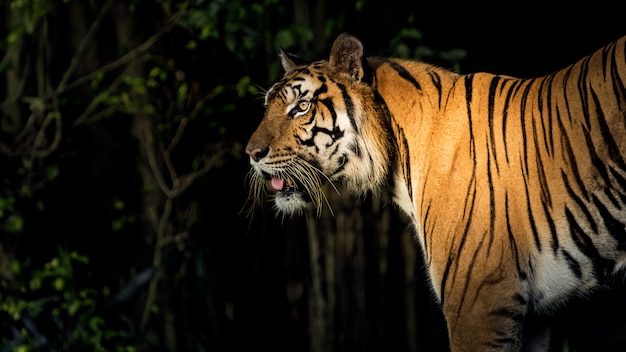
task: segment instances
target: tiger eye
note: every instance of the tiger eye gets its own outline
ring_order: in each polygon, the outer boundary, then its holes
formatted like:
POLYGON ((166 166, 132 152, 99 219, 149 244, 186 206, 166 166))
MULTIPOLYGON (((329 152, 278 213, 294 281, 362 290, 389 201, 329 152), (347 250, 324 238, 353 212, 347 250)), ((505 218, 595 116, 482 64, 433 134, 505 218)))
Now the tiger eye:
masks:
POLYGON ((304 111, 304 110, 308 109, 310 103, 306 101, 300 101, 298 106, 300 110, 304 111))

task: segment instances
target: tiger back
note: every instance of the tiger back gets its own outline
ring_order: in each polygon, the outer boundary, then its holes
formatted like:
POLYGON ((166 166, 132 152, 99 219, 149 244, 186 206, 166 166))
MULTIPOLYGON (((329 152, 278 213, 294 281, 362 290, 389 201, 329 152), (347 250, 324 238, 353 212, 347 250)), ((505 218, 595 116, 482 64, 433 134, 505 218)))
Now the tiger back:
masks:
POLYGON ((535 323, 537 316, 552 312, 576 296, 583 296, 607 282, 607 278, 624 267, 626 256, 626 79, 625 38, 621 38, 567 68, 541 78, 524 79, 481 73, 461 75, 424 63, 388 58, 364 58, 361 41, 344 33, 334 41, 329 59, 307 64, 286 53, 280 53, 286 75, 267 92, 265 116, 246 147, 253 167, 250 174, 254 198, 261 198, 266 189, 273 191, 276 210, 288 214, 298 213, 311 204, 321 209, 325 198, 320 186, 323 182, 342 182, 356 194, 387 188, 398 207, 410 217, 429 272, 431 284, 445 315, 452 351, 547 351, 549 330, 535 323))

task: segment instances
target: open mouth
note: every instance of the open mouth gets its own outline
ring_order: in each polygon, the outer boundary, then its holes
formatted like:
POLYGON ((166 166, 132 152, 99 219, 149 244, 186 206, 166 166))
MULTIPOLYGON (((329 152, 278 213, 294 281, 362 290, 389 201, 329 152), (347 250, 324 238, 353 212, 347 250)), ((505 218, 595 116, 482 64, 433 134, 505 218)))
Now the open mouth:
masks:
POLYGON ((264 188, 274 194, 269 195, 274 204, 274 208, 278 214, 288 215, 301 214, 312 204, 317 210, 317 215, 320 216, 322 207, 324 201, 328 203, 322 189, 322 183, 317 174, 311 172, 307 173, 307 169, 302 170, 296 169, 294 173, 282 172, 273 174, 260 170, 260 172, 255 174, 254 182, 257 194, 260 195, 264 188), (302 178, 297 177, 302 175, 302 178))
POLYGON ((294 181, 289 179, 284 179, 272 176, 270 182, 273 189, 279 192, 295 192, 306 193, 302 190, 296 191, 296 186, 294 181))
POLYGON ((271 188, 277 192, 277 196, 286 197, 298 195, 308 200, 308 193, 304 187, 300 185, 296 185, 296 181, 289 179, 285 179, 274 176, 273 175, 270 179, 271 188))

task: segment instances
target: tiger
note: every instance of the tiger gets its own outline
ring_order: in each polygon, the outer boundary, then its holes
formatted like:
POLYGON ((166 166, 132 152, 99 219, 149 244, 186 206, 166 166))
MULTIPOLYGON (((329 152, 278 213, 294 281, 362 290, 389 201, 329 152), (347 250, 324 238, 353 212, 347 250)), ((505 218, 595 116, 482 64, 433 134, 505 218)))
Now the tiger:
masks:
POLYGON ((356 195, 387 191, 398 208, 407 215, 426 265, 430 286, 445 318, 450 351, 547 351, 551 337, 549 319, 544 319, 579 297, 586 297, 617 275, 626 266, 626 37, 622 37, 562 70, 540 77, 524 79, 482 72, 462 74, 428 63, 388 57, 365 57, 362 41, 347 32, 334 39, 328 59, 310 62, 280 49, 279 59, 285 73, 264 95, 264 116, 244 149, 250 158, 250 196, 258 201, 271 192, 276 213, 295 217, 308 207, 326 207, 322 184, 341 184, 356 195))

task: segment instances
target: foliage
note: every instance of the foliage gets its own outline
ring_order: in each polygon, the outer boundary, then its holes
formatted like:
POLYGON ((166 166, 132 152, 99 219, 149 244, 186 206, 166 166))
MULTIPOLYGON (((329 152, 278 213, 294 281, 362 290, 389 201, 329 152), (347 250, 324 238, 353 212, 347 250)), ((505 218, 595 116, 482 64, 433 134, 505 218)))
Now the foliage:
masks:
MULTIPOLYGON (((1 294, 4 337, 0 347, 21 350, 43 349, 66 350, 131 350, 158 345, 164 335, 160 320, 175 313, 168 301, 181 278, 193 282, 193 271, 186 269, 185 255, 200 263, 193 255, 205 256, 206 249, 192 248, 189 235, 197 221, 198 199, 185 193, 225 160, 237 160, 242 153, 232 132, 235 101, 259 94, 249 74, 222 70, 236 61, 243 68, 244 60, 257 55, 259 5, 251 12, 240 2, 218 1, 147 1, 130 3, 107 0, 102 2, 14 0, 3 11, 3 17, 11 19, 2 25, 4 57, 0 58, 0 78, 6 83, 1 107, 5 117, 0 124, 0 153, 4 170, 0 192, 0 264, 3 288, 1 294), (131 242, 140 255, 115 256, 118 266, 105 257, 120 251, 120 244, 131 242), (105 286, 94 285, 93 271, 99 264, 105 267, 97 276, 105 286), (56 256, 45 243, 66 243, 56 256), (109 297, 111 290, 121 290, 114 298, 109 297), (39 264, 39 258, 52 257, 50 261, 39 264), (124 281, 130 285, 123 290, 119 287, 124 281), (78 255, 75 248, 90 254, 78 255), (157 279, 152 264, 160 271, 157 279)), ((163 344, 170 349, 181 343, 174 337, 163 344)), ((193 284, 184 291, 195 296, 193 284)))
POLYGON ((24 221, 23 217, 18 214, 15 208, 15 198, 11 196, 4 198, 0 196, 0 230, 1 230, 7 233, 18 233, 22 231, 24 226, 24 221))
POLYGON ((462 49, 439 50, 431 48, 420 43, 423 37, 422 31, 414 27, 414 18, 410 15, 407 20, 407 25, 398 32, 397 35, 390 40, 391 54, 396 57, 434 63, 441 59, 445 64, 455 71, 461 73, 461 62, 467 55, 466 51, 462 49))
POLYGON ((76 271, 82 271, 80 275, 91 275, 88 258, 75 252, 59 248, 58 255, 39 268, 33 268, 28 260, 24 262, 14 261, 11 266, 12 280, 2 279, 0 285, 3 289, 0 295, 0 329, 1 333, 0 346, 4 346, 2 350, 21 351, 48 350, 77 350, 130 352, 135 350, 128 341, 128 333, 114 330, 100 313, 104 310, 102 306, 109 298, 110 290, 105 286, 104 288, 81 284, 76 277, 76 271))

